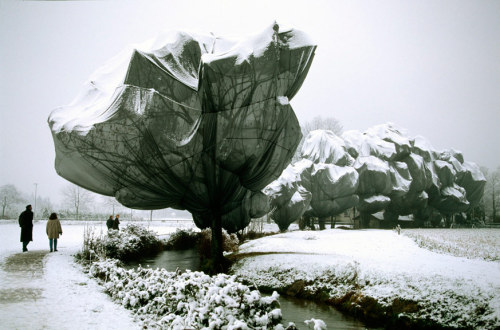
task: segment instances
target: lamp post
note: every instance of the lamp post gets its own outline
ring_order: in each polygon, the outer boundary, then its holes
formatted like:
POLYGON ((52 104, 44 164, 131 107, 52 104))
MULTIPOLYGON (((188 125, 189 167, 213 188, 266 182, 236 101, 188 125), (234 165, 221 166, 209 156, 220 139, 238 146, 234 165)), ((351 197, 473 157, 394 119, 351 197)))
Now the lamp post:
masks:
POLYGON ((34 205, 33 218, 35 218, 36 211, 37 201, 37 185, 39 184, 35 183, 34 182, 35 188, 35 198, 34 205))

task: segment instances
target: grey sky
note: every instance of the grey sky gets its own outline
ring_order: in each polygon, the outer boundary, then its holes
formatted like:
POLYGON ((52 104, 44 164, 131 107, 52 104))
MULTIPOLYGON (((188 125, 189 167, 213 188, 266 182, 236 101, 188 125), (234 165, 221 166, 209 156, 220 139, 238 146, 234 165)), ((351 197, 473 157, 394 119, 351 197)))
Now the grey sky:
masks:
POLYGON ((69 103, 92 72, 130 43, 141 42, 166 29, 184 29, 213 32, 222 35, 235 35, 253 33, 266 27, 275 19, 306 31, 318 44, 315 60, 304 85, 291 103, 301 123, 316 115, 334 116, 348 129, 364 130, 371 126, 389 121, 407 129, 410 135, 424 135, 438 149, 453 147, 463 152, 466 159, 491 168, 500 164, 500 1, 256 1, 223 1, 68 1, 0 1, 0 184, 13 183, 26 193, 34 191, 34 183, 38 182, 38 193, 59 202, 61 189, 66 183, 54 170, 54 149, 47 122, 48 115, 55 107, 69 103))

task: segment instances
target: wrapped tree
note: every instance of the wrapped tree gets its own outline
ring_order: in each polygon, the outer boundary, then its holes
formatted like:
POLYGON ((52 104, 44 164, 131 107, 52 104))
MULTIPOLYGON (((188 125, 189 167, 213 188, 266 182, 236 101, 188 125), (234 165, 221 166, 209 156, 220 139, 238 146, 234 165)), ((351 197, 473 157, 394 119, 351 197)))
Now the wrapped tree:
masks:
POLYGON ((303 183, 307 185, 307 181, 302 182, 302 178, 313 164, 303 160, 292 165, 289 165, 282 173, 279 178, 268 185, 263 191, 269 197, 271 209, 270 216, 272 220, 276 223, 282 232, 287 230, 290 224, 301 218, 304 213, 309 207, 311 199, 311 193, 302 186, 303 183))
POLYGON ((358 184, 358 174, 355 169, 349 166, 353 161, 346 149, 341 139, 329 130, 314 130, 309 133, 305 139, 301 151, 301 160, 288 167, 282 174, 279 179, 270 184, 264 191, 270 196, 273 209, 271 216, 275 222, 279 225, 281 230, 287 229, 290 224, 303 216, 307 218, 315 217, 319 218, 320 229, 325 229, 325 219, 330 216, 334 216, 353 206, 357 205, 358 199, 356 192, 358 184))
POLYGON ((71 104, 54 110, 48 118, 56 150, 55 166, 59 175, 76 184, 97 193, 114 197, 125 206, 138 209, 159 209, 169 207, 190 211, 197 226, 201 228, 212 227, 212 271, 219 271, 223 262, 221 242, 222 226, 231 232, 244 228, 252 217, 259 217, 268 211, 268 200, 260 191, 270 182, 277 178, 289 162, 301 137, 299 124, 289 102, 298 91, 306 76, 312 61, 316 47, 303 32, 292 29, 282 29, 275 23, 257 35, 242 41, 225 39, 211 35, 198 35, 181 32, 168 33, 142 45, 124 52, 94 74, 81 93, 71 104))

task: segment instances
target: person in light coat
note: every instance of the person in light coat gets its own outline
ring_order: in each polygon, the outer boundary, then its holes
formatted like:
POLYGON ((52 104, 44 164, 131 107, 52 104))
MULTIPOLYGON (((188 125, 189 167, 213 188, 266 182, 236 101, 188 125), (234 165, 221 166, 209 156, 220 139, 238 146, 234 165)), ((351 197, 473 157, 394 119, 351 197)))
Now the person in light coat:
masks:
POLYGON ((57 251, 57 241, 59 237, 59 235, 62 235, 62 228, 59 220, 56 213, 52 213, 50 216, 46 226, 46 232, 48 236, 49 240, 49 242, 50 252, 57 251))

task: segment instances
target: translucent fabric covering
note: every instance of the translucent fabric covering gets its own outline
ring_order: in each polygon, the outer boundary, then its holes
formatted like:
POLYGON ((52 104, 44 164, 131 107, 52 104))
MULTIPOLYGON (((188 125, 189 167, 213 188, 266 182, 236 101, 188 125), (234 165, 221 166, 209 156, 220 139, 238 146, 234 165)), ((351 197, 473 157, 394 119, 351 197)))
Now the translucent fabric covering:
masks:
POLYGON ((290 165, 284 170, 279 178, 264 188, 263 192, 270 197, 270 204, 271 208, 270 217, 278 226, 283 231, 287 229, 290 224, 301 218, 305 211, 309 208, 311 200, 311 193, 298 183, 301 182, 307 184, 309 181, 301 178, 305 172, 309 172, 313 162, 306 163, 302 162, 300 164, 290 165))
POLYGON ((213 216, 222 217, 222 226, 231 232, 244 228, 252 218, 264 214, 270 209, 267 197, 260 192, 266 185, 278 177, 290 161, 301 137, 298 121, 289 103, 304 81, 312 61, 316 47, 303 32, 292 29, 282 29, 274 23, 259 34, 244 40, 231 40, 212 35, 199 35, 182 32, 167 33, 140 46, 124 51, 93 75, 80 94, 71 104, 54 110, 48 120, 53 136, 56 153, 55 167, 59 175, 80 186, 97 193, 115 197, 122 205, 137 209, 159 209, 168 207, 190 210, 197 226, 201 228, 209 227, 213 216))

